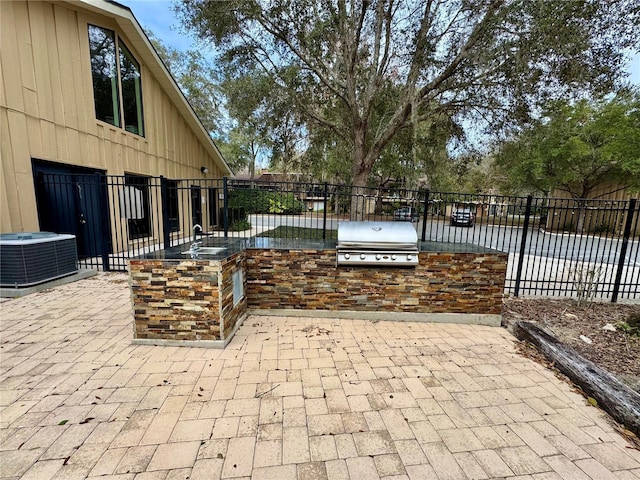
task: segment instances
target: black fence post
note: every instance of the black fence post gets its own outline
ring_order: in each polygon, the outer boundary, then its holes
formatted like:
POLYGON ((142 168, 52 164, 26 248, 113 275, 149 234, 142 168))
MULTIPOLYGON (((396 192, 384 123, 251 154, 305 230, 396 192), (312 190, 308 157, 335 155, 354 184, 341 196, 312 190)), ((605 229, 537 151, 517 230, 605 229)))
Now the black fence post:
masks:
POLYGON ((521 279, 523 265, 526 245, 526 240, 530 217, 533 197, 531 195, 527 196, 527 200, 525 212, 525 217, 522 234, 520 249, 517 268, 514 296, 517 297, 519 294, 521 279))
POLYGON ((228 206, 228 177, 223 177, 223 196, 224 194, 223 203, 223 219, 224 237, 227 238, 228 236, 229 227, 228 206))
POLYGON ((100 229, 102 237, 101 246, 102 247, 101 254, 103 271, 110 271, 111 269, 110 263, 111 243, 109 214, 108 197, 108 189, 107 176, 103 174, 96 174, 98 177, 98 183, 100 186, 100 210, 102 213, 102 225, 100 229))
POLYGON ((429 202, 430 194, 430 189, 425 189, 424 207, 423 220, 421 236, 421 241, 426 241, 426 229, 428 213, 429 202))
POLYGON ((322 237, 324 241, 326 238, 327 222, 327 218, 328 196, 328 183, 324 181, 323 200, 323 230, 322 237))
POLYGON ((623 233, 623 237, 616 274, 612 295, 611 303, 616 303, 618 298, 619 291, 622 277, 623 269, 625 265, 626 256, 633 218, 635 214, 636 204, 637 200, 632 198, 629 202, 629 206, 626 219, 623 233))
POLYGON ((161 205, 162 215, 163 237, 164 248, 166 249, 171 246, 170 223, 169 212, 169 203, 168 184, 167 180, 164 176, 160 176, 161 205))

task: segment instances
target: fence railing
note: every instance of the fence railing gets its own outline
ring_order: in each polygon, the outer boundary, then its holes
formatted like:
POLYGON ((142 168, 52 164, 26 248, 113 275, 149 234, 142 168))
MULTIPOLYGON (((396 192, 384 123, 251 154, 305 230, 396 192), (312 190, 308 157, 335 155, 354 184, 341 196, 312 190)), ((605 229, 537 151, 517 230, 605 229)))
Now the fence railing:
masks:
POLYGON ((419 190, 368 188, 322 183, 244 181, 233 179, 168 179, 163 177, 41 174, 35 181, 40 229, 76 235, 81 266, 106 270, 125 270, 129 258, 206 237, 248 237, 265 236, 296 239, 334 240, 339 221, 351 220, 413 221, 421 241, 479 245, 508 253, 509 260, 505 291, 514 295, 585 296, 613 301, 640 298, 640 206, 637 201, 600 200, 467 194, 419 190))

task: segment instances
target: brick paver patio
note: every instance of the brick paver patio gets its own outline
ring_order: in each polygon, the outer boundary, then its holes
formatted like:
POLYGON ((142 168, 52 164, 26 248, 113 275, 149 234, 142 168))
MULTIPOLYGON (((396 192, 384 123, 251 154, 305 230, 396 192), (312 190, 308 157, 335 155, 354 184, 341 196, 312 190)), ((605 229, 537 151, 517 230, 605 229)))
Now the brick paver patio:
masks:
POLYGON ((278 479, 480 479, 515 478, 523 480, 640 479, 640 454, 610 427, 604 414, 539 365, 514 353, 514 338, 505 329, 479 326, 249 316, 226 350, 131 345, 132 321, 127 276, 120 274, 102 274, 97 277, 0 304, 2 323, 0 378, 0 477, 40 480, 82 478, 156 480, 233 478, 278 479))

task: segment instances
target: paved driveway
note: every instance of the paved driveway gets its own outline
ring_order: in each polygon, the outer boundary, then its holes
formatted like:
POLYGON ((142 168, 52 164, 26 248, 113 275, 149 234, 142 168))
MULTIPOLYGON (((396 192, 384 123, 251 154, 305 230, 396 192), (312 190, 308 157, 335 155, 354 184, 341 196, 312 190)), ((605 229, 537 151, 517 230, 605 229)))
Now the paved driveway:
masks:
POLYGON ((50 479, 107 478, 147 480, 235 478, 304 479, 477 479, 496 478, 589 480, 640 479, 640 452, 633 449, 608 425, 604 415, 541 366, 514 353, 513 337, 504 329, 478 326, 268 317, 249 317, 226 350, 131 345, 132 325, 127 277, 121 274, 102 274, 97 277, 0 304, 2 324, 0 376, 0 478, 50 479))

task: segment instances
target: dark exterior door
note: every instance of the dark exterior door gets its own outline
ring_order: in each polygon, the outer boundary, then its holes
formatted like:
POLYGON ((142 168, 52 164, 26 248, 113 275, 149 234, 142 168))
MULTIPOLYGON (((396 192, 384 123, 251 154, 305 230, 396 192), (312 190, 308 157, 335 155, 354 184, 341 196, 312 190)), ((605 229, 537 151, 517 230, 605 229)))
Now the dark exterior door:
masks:
POLYGON ((197 224, 202 226, 202 199, 201 188, 193 184, 190 188, 191 201, 192 215, 192 227, 197 224))
POLYGON ((33 160, 33 167, 38 217, 41 231, 72 234, 76 236, 78 254, 79 258, 107 256, 111 251, 108 233, 109 229, 109 214, 104 176, 104 172, 48 162, 33 160))
POLYGON ((208 193, 209 223, 211 227, 218 226, 217 213, 217 188, 208 188, 208 193))

